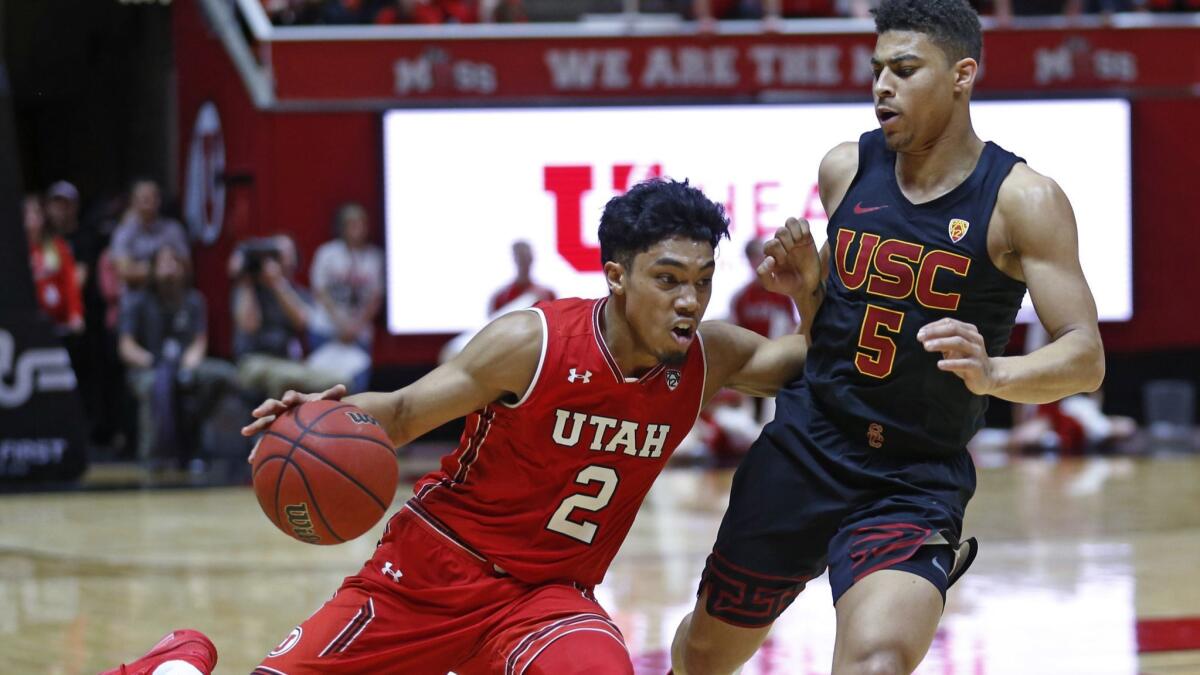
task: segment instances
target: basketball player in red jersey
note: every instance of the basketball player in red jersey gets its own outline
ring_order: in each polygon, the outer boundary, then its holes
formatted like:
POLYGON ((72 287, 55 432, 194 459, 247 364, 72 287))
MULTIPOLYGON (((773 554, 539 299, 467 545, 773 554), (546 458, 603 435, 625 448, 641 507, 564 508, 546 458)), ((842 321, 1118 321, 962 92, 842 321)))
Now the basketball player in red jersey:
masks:
MULTIPOLYGON (((505 315, 488 324, 458 355, 414 384, 393 393, 363 393, 346 399, 377 418, 398 447, 459 416, 468 416, 460 447, 414 487, 414 496, 391 519, 375 554, 324 606, 291 633, 253 672, 262 674, 353 673, 556 675, 634 672, 621 633, 592 595, 625 537, 650 486, 694 422, 702 405, 725 385, 754 395, 770 395, 801 371, 808 338, 793 334, 773 341, 725 322, 700 323, 709 300, 716 246, 729 227, 722 208, 685 183, 657 180, 640 184, 607 204, 598 231, 609 295, 601 299, 563 299, 505 315)), ((815 249, 805 221, 790 220, 765 247, 768 257, 758 271, 767 287, 793 297, 807 327, 821 299, 815 249)), ((343 387, 320 394, 288 394, 260 405, 244 434, 258 433, 286 409, 307 400, 341 397, 343 387)), ((139 674, 165 658, 160 654, 125 670, 139 674)))

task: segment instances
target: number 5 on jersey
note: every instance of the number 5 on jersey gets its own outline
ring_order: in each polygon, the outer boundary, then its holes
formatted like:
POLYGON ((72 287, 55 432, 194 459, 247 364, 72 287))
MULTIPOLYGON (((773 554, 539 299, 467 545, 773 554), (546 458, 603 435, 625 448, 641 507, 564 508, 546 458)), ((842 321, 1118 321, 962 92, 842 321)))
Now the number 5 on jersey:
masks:
POLYGON ((893 338, 900 333, 904 318, 904 313, 868 304, 865 311, 858 344, 859 350, 854 360, 858 372, 871 377, 881 379, 888 377, 892 372, 897 348, 893 338))
POLYGON ((546 527, 550 530, 567 536, 587 544, 591 544, 599 527, 597 523, 585 520, 577 521, 570 518, 571 513, 577 508, 585 511, 598 512, 608 505, 620 480, 617 472, 611 467, 596 465, 590 465, 581 470, 574 480, 576 484, 587 486, 593 483, 602 483, 599 492, 594 496, 583 494, 572 495, 563 500, 550 519, 546 527))

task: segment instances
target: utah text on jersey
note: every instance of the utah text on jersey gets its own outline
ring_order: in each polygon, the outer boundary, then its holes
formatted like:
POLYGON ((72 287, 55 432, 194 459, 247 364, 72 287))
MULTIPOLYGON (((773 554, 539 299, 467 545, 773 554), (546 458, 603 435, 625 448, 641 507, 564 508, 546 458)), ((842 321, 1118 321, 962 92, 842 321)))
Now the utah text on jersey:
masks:
POLYGON ((555 409, 556 419, 553 435, 554 442, 560 446, 573 447, 578 446, 586 426, 591 429, 589 450, 613 453, 619 449, 625 455, 650 458, 660 457, 671 427, 665 424, 647 424, 643 435, 640 423, 591 414, 560 409, 555 409), (605 436, 610 430, 614 431, 605 442, 605 436), (643 443, 637 443, 640 435, 643 443))

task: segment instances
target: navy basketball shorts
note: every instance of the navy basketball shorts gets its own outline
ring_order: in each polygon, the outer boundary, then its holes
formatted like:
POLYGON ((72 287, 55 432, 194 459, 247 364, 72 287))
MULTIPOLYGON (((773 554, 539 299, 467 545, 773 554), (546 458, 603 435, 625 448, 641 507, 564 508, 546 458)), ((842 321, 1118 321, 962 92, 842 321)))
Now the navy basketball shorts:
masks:
POLYGON ((904 570, 928 579, 942 594, 968 567, 977 549, 974 540, 960 541, 964 509, 975 489, 975 468, 967 451, 948 457, 898 457, 885 455, 847 437, 814 403, 806 385, 798 383, 779 393, 775 420, 768 424, 735 473, 728 507, 700 583, 700 592, 707 591, 707 613, 732 625, 758 628, 772 623, 804 588, 807 582, 829 569, 834 604, 855 582, 880 569, 904 570))

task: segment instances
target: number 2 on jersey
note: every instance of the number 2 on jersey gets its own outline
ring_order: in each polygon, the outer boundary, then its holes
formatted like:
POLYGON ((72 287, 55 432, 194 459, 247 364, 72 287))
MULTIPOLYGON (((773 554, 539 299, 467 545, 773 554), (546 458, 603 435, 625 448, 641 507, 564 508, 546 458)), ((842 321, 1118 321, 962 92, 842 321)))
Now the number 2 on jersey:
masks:
POLYGON ((857 370, 864 375, 880 379, 886 378, 892 371, 897 349, 894 340, 883 332, 899 335, 905 315, 900 312, 868 304, 865 311, 858 344, 859 350, 854 359, 857 370))
POLYGON ((601 510, 609 504, 619 481, 619 476, 613 468, 599 465, 590 465, 581 470, 575 479, 575 483, 586 486, 597 482, 602 483, 600 490, 595 496, 576 494, 568 497, 560 504, 547 525, 548 529, 590 545, 599 527, 597 523, 586 521, 578 522, 570 519, 570 515, 574 509, 596 512, 601 510))

